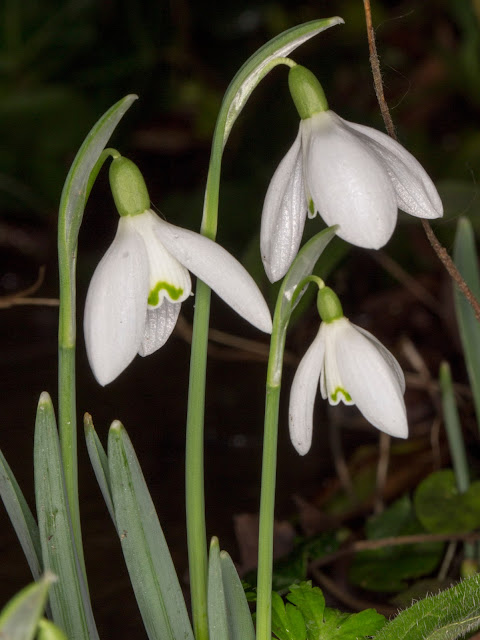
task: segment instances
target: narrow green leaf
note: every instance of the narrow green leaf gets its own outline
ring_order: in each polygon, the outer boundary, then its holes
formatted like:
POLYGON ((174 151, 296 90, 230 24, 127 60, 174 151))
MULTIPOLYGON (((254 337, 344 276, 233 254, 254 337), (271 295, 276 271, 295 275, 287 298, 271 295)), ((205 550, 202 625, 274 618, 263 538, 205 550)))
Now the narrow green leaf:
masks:
POLYGON ((0 494, 27 560, 34 579, 39 580, 42 569, 42 561, 40 540, 37 523, 9 466, 1 451, 0 452, 0 494))
POLYGON ((255 633, 252 618, 244 589, 235 567, 229 555, 226 551, 221 551, 220 556, 223 584, 226 606, 230 640, 255 640, 255 633))
POLYGON ((9 601, 0 613, 0 638, 7 640, 30 640, 34 637, 38 622, 43 614, 47 600, 49 587, 56 578, 52 573, 47 572, 39 581, 31 584, 24 588, 9 601))
POLYGON ((50 397, 47 393, 41 393, 38 406, 35 433, 34 454, 35 491, 41 546, 45 569, 49 569, 59 578, 50 591, 50 602, 55 623, 66 632, 69 640, 94 640, 98 638, 88 593, 76 553, 66 497, 59 442, 54 413, 50 397))
MULTIPOLYGON (((480 342, 480 325, 476 319, 474 312, 469 303, 455 286, 455 310, 467 369, 474 400, 477 422, 480 429, 480 350, 478 346, 480 342)), ((453 254, 455 263, 476 299, 480 301, 480 277, 478 269, 478 260, 475 245, 475 239, 470 221, 462 217, 458 222, 453 254)))
POLYGON ((232 640, 229 631, 229 627, 227 617, 227 609, 225 597, 220 558, 219 539, 213 536, 210 546, 208 572, 208 610, 209 640, 232 640))
POLYGON ((454 640, 480 629, 480 573, 461 582, 455 586, 436 595, 419 601, 409 608, 405 610, 384 626, 376 636, 374 640, 454 640))
POLYGON ((115 524, 115 518, 110 483, 110 473, 108 463, 108 458, 95 430, 91 416, 85 413, 84 420, 84 426, 87 448, 91 463, 98 483, 110 515, 115 524))
POLYGON ((137 458, 130 440, 122 424, 115 420, 110 428, 108 443, 108 454, 111 488, 117 530, 132 584, 148 636, 152 640, 194 640, 182 592, 166 542, 137 458))
POLYGON ((443 414, 450 452, 458 489, 461 494, 467 491, 470 483, 468 464, 458 411, 454 393, 452 378, 449 364, 443 361, 440 366, 439 376, 442 399, 443 414))
POLYGON ((275 59, 287 57, 291 53, 299 46, 321 32, 332 26, 343 23, 339 16, 325 19, 316 20, 291 28, 268 42, 251 56, 239 70, 226 91, 223 104, 228 106, 223 137, 224 146, 234 123, 252 92, 262 79, 275 65, 275 59))
POLYGON ((68 640, 67 636, 56 625, 50 621, 46 619, 41 619, 38 624, 38 631, 37 640, 68 640))

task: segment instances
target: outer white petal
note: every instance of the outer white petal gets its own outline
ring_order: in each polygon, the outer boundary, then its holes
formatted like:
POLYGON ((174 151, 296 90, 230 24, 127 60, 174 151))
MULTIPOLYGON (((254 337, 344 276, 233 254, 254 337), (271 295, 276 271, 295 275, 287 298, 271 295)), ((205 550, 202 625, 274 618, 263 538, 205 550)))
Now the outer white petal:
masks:
POLYGON ((377 249, 385 245, 391 236, 395 227, 397 216, 397 199, 391 180, 383 162, 359 136, 343 123, 341 119, 331 111, 325 111, 302 121, 301 125, 303 138, 304 160, 304 170, 306 186, 319 213, 328 225, 339 224, 340 228, 337 234, 346 241, 361 247, 377 249))
POLYGON ((366 419, 374 426, 390 435, 404 438, 408 437, 408 427, 402 386, 399 382, 396 369, 392 368, 390 359, 386 360, 383 353, 372 340, 348 323, 337 337, 336 345, 337 353, 337 362, 342 380, 352 399, 366 419))
POLYGON ((179 303, 187 299, 191 293, 191 281, 189 271, 172 256, 160 241, 156 232, 156 221, 158 217, 153 211, 147 210, 143 213, 132 216, 131 220, 136 230, 141 236, 144 242, 149 262, 149 293, 148 298, 149 308, 154 308, 160 306, 164 300, 168 300, 179 303))
POLYGON ((295 142, 280 163, 271 180, 265 199, 262 214, 260 240, 261 255, 266 273, 270 281, 275 282, 284 276, 298 252, 306 219, 307 207, 303 174, 303 156, 301 146, 301 133, 300 128, 295 142))
POLYGON ((403 394, 406 388, 405 381, 405 377, 402 369, 395 357, 390 352, 378 339, 369 332, 361 327, 351 323, 352 328, 353 327, 373 343, 373 344, 379 351, 387 363, 391 367, 397 378, 397 380, 403 394))
POLYGON ((299 364, 291 388, 289 410, 289 423, 290 435, 292 443, 300 455, 305 455, 311 447, 312 436, 314 403, 318 388, 320 373, 324 363, 325 345, 322 332, 320 330, 299 364))
POLYGON ((240 263, 231 256, 228 252, 215 242, 197 233, 177 227, 164 221, 157 217, 156 222, 158 237, 167 249, 177 260, 214 290, 217 294, 239 314, 257 328, 267 333, 271 333, 272 323, 270 312, 266 303, 261 293, 253 279, 240 263))
POLYGON ((148 261, 143 241, 131 225, 131 219, 123 216, 119 221, 117 233, 113 242, 95 270, 87 294, 84 317, 84 328, 86 348, 90 365, 96 378, 101 385, 105 385, 114 380, 128 365, 137 353, 144 334, 148 289, 148 261))
POLYGON ((443 205, 437 190, 431 179, 418 161, 400 144, 384 133, 366 126, 342 120, 345 125, 361 136, 364 142, 370 146, 372 150, 380 156, 384 162, 397 194, 398 207, 409 214, 419 217, 431 219, 441 217, 443 213, 443 205))
POLYGON ((142 356, 146 356, 151 354, 164 345, 170 336, 176 324, 181 307, 181 303, 173 303, 166 299, 159 307, 153 309, 148 307, 147 313, 144 336, 138 352, 142 356))

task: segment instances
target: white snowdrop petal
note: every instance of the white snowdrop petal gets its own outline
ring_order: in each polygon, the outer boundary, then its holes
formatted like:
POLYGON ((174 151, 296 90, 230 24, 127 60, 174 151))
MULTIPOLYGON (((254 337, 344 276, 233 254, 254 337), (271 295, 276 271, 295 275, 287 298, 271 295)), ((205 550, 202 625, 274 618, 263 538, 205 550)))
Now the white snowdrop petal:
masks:
POLYGON ((156 229, 159 238, 166 248, 177 260, 209 286, 231 307, 254 326, 267 333, 271 333, 272 323, 270 312, 266 303, 261 293, 253 279, 241 264, 219 245, 206 237, 191 231, 177 227, 156 217, 156 229))
POLYGON ((360 135, 363 139, 383 160, 397 194, 399 208, 412 215, 423 218, 433 219, 443 216, 443 205, 437 190, 432 181, 420 163, 399 143, 386 134, 372 128, 343 120, 344 124, 360 135))
POLYGON ((303 161, 301 145, 301 133, 300 128, 295 142, 280 163, 271 180, 266 195, 262 213, 260 239, 261 256, 267 276, 271 282, 275 282, 284 276, 298 252, 304 228, 307 211, 307 206, 303 173, 303 161))
POLYGON ((367 420, 374 426, 390 435, 404 438, 408 437, 408 427, 403 392, 398 380, 396 371, 389 364, 382 353, 373 342, 354 327, 350 325, 343 330, 343 335, 338 335, 336 343, 338 365, 342 381, 357 407, 367 420))
POLYGON ((385 245, 393 233, 397 217, 397 197, 390 178, 378 155, 373 153, 364 140, 343 124, 342 120, 331 111, 325 111, 302 121, 303 133, 304 161, 305 182, 318 212, 328 225, 338 224, 340 227, 337 233, 343 239, 360 247, 377 249, 385 245))
POLYGON ((402 393, 404 393, 406 388, 405 381, 405 377, 402 369, 395 357, 391 353, 378 339, 369 332, 361 327, 351 323, 352 328, 353 327, 373 343, 385 360, 395 374, 402 393))
POLYGON ((162 244, 156 232, 156 221, 158 217, 153 211, 148 210, 131 218, 137 232, 142 236, 148 256, 149 266, 149 291, 148 300, 149 308, 155 308, 161 305, 164 300, 180 303, 188 298, 191 292, 191 279, 187 269, 174 258, 162 244))
POLYGON ((146 319, 144 336, 138 352, 142 356, 146 356, 153 353, 165 344, 175 327, 181 307, 181 303, 172 303, 166 298, 158 308, 148 308, 146 319))
POLYGON ((325 345, 322 333, 320 330, 316 337, 303 357, 296 371, 290 392, 289 415, 289 429, 292 443, 300 455, 305 455, 311 447, 313 424, 314 403, 318 388, 320 373, 324 363, 325 345))
POLYGON ((91 280, 86 299, 84 317, 84 329, 87 354, 90 365, 96 378, 101 385, 105 385, 114 380, 130 363, 137 353, 144 334, 148 289, 148 262, 143 241, 135 231, 129 217, 121 217, 119 223, 115 239, 98 265, 91 280))

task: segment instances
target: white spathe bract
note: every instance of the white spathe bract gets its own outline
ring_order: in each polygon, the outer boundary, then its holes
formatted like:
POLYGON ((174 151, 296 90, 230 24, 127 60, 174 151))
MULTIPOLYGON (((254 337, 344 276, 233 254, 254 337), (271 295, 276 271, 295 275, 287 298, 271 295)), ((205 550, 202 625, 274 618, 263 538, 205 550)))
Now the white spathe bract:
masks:
POLYGON ((417 217, 432 219, 443 216, 443 207, 435 186, 419 162, 395 140, 377 130, 343 120, 330 109, 302 120, 296 140, 278 167, 270 183, 263 207, 261 231, 261 255, 267 275, 272 282, 283 277, 298 251, 307 214, 312 218, 318 212, 328 225, 339 225, 338 235, 352 244, 365 248, 378 249, 386 244, 394 231, 398 208, 417 217))
POLYGON ((328 323, 322 322, 317 335, 301 361, 295 375, 291 389, 289 413, 290 436, 293 444, 301 455, 306 454, 311 447, 314 403, 319 387, 322 397, 334 405, 342 401, 346 404, 355 404, 367 420, 374 426, 390 435, 403 438, 408 437, 408 427, 404 400, 405 382, 403 373, 396 359, 373 335, 343 317, 328 323))
POLYGON ((181 304, 191 293, 190 271, 200 278, 244 318, 262 331, 270 333, 272 329, 270 312, 262 295, 250 275, 228 252, 208 238, 165 222, 149 209, 138 215, 120 217, 115 239, 97 267, 90 283, 85 306, 84 327, 87 355, 94 374, 100 384, 105 385, 115 379, 130 363, 137 353, 144 356, 152 353, 164 344, 175 327, 181 304))

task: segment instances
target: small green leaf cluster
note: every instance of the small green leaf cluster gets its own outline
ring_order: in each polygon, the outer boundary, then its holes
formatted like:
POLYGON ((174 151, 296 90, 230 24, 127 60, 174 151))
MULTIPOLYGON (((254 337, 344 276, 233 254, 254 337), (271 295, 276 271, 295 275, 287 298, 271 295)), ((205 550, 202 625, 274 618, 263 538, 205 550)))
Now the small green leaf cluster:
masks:
POLYGON ((275 635, 279 640, 361 640, 375 635, 385 624, 385 618, 372 609, 365 610, 357 614, 343 613, 333 608, 326 607, 322 591, 317 587, 312 587, 311 582, 303 582, 297 585, 292 585, 285 605, 279 594, 274 592, 272 599, 272 628, 275 635))

